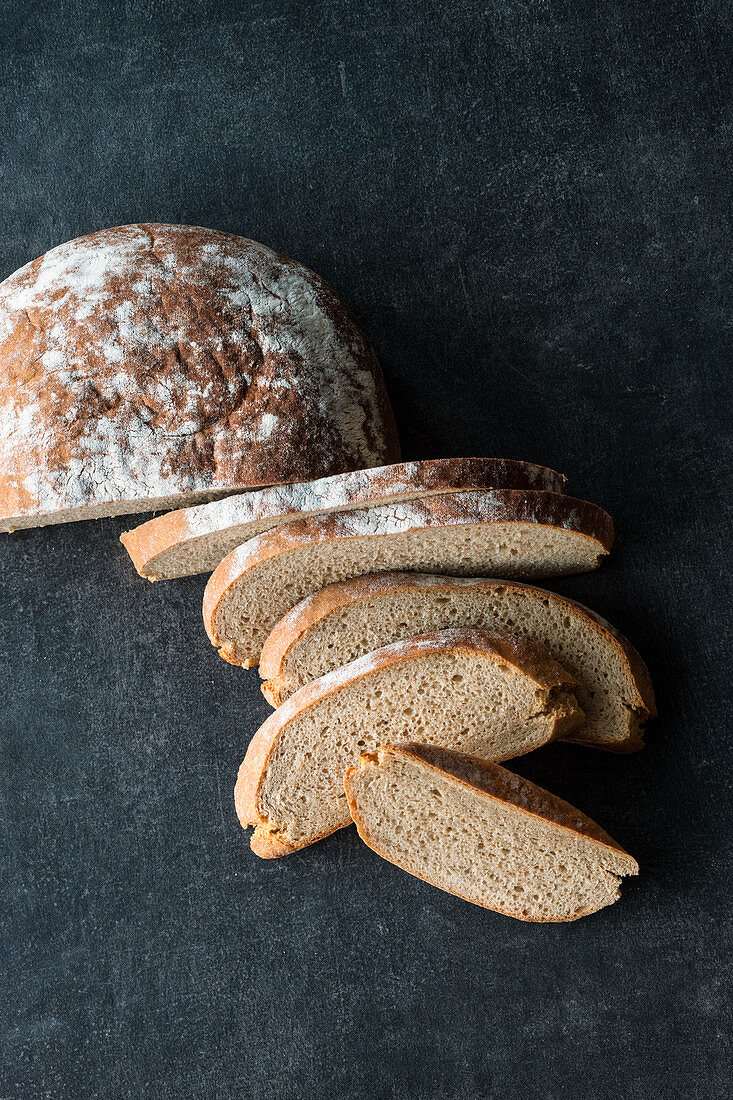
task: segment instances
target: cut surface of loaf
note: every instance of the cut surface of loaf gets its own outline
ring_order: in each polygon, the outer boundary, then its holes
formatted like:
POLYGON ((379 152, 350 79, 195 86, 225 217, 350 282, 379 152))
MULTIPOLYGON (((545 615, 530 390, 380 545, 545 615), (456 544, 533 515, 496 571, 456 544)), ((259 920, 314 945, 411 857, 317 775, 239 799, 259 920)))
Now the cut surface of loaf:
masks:
POLYGON ((542 647, 579 681, 576 693, 587 720, 571 738, 619 751, 632 751, 642 747, 644 723, 657 713, 648 669, 633 646, 601 617, 571 599, 525 584, 499 579, 452 577, 407 573, 381 573, 335 582, 300 602, 274 628, 262 650, 259 671, 264 680, 263 693, 276 707, 304 684, 376 648, 418 634, 453 627, 472 627, 503 631, 530 639, 542 647))
POLYGON ((304 266, 257 243, 229 233, 185 225, 133 224, 99 231, 58 246, 9 276, 0 289, 0 531, 168 507, 210 499, 234 489, 318 477, 399 460, 399 447, 392 412, 376 356, 356 320, 332 288, 304 266))
POLYGON ((574 680, 538 647, 525 640, 486 631, 459 630, 440 632, 384 647, 301 688, 260 727, 249 746, 238 777, 234 798, 242 827, 255 826, 251 844, 254 853, 267 858, 291 853, 351 823, 342 782, 346 768, 355 763, 362 751, 374 749, 387 738, 418 737, 426 743, 452 747, 500 760, 526 753, 575 728, 584 719, 573 694, 574 680))
POLYGON ((460 753, 418 744, 381 746, 377 752, 362 755, 357 765, 347 770, 344 782, 351 813, 361 837, 375 852, 415 876, 458 897, 506 915, 531 922, 563 922, 578 919, 617 901, 621 877, 638 874, 638 863, 592 821, 560 798, 495 764, 460 753))
POLYGON ((226 660, 247 667, 256 663, 268 634, 283 615, 303 598, 331 582, 369 573, 396 569, 464 575, 489 574, 528 578, 554 576, 594 570, 613 545, 613 528, 610 516, 597 506, 559 494, 528 490, 476 490, 447 493, 395 504, 356 509, 295 521, 263 534, 235 549, 217 566, 206 587, 203 606, 204 624, 211 640, 226 660))
POLYGON ((275 486, 158 516, 123 534, 121 538, 139 574, 151 580, 168 579, 212 570, 232 550, 252 537, 295 518, 348 508, 400 501, 417 496, 454 490, 484 488, 535 489, 562 493, 566 478, 551 469, 522 461, 486 458, 457 458, 416 461, 341 474, 313 481, 275 486))

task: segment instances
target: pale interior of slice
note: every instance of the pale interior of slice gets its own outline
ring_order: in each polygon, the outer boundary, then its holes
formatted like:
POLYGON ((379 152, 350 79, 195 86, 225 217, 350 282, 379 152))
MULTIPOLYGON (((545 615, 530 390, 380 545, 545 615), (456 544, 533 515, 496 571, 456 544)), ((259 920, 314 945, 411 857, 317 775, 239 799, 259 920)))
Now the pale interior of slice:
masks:
POLYGON ((575 608, 544 592, 500 585, 440 586, 439 581, 433 589, 427 585, 378 592, 353 601, 312 625, 289 649, 274 685, 280 702, 306 683, 381 646, 419 634, 454 627, 481 627, 521 636, 539 644, 579 682, 576 694, 587 719, 577 736, 583 740, 612 743, 634 740, 639 736, 645 713, 638 708, 638 697, 623 651, 604 629, 575 608))
POLYGON ((400 867, 442 889, 496 911, 530 921, 570 921, 617 901, 621 875, 630 873, 631 858, 517 806, 495 799, 412 757, 389 753, 381 755, 381 764, 363 764, 349 775, 349 783, 360 833, 375 851, 400 867))
POLYGON ((373 750, 386 740, 408 739, 474 753, 496 761, 524 754, 552 739, 563 727, 581 721, 573 695, 559 688, 544 688, 520 670, 488 653, 469 651, 424 654, 376 670, 333 691, 292 718, 282 730, 268 760, 258 795, 258 806, 271 831, 281 832, 292 847, 301 846, 349 823, 350 817, 343 785, 344 772, 365 751, 373 750))
POLYGON ((462 575, 494 575, 528 579, 582 572, 595 568, 604 554, 599 543, 590 537, 560 528, 526 522, 481 523, 419 528, 395 534, 336 539, 310 544, 277 555, 245 571, 222 596, 215 613, 214 630, 218 641, 229 660, 246 665, 257 661, 264 642, 275 623, 301 599, 331 582, 373 572, 401 569, 462 575))
POLYGON ((222 559, 240 544, 293 518, 292 514, 235 525, 222 530, 194 536, 172 545, 150 559, 145 566, 144 574, 154 580, 173 579, 199 573, 213 571, 222 559))

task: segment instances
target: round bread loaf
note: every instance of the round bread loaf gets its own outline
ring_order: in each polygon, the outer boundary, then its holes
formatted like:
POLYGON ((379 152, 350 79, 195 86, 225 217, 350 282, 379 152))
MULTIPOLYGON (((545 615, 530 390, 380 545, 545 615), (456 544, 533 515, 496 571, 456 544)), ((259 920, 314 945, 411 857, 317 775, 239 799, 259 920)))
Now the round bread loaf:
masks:
POLYGON ((258 243, 230 234, 191 226, 139 224, 100 231, 59 246, 11 275, 0 288, 0 530, 175 506, 218 497, 234 489, 315 478, 396 461, 400 455, 395 426, 379 365, 364 333, 338 295, 312 271, 258 243))

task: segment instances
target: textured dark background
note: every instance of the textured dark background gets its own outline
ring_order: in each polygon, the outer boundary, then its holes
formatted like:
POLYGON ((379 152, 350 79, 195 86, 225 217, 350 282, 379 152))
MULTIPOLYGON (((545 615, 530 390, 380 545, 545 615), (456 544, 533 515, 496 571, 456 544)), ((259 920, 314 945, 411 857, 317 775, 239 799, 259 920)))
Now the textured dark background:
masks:
POLYGON ((134 219, 187 222, 243 233, 297 257, 334 283, 364 322, 385 368, 407 457, 485 454, 528 458, 566 471, 573 491, 607 506, 618 522, 617 552, 600 573, 556 583, 620 625, 648 657, 662 708, 643 753, 628 759, 559 744, 521 762, 520 768, 597 819, 639 858, 643 872, 616 906, 573 926, 527 926, 449 898, 380 861, 348 830, 290 860, 267 864, 252 857, 233 814, 232 781, 250 735, 267 713, 255 677, 223 664, 205 638, 200 618, 201 578, 154 586, 137 579, 117 539, 127 522, 110 520, 15 534, 0 540, 4 933, 2 1100, 46 1098, 554 1098, 722 1097, 730 1094, 731 681, 726 629, 730 599, 724 486, 731 466, 728 189, 731 7, 717 0, 598 4, 531 0, 450 4, 427 1, 21 3, 1 3, 2 276, 66 238, 134 219))

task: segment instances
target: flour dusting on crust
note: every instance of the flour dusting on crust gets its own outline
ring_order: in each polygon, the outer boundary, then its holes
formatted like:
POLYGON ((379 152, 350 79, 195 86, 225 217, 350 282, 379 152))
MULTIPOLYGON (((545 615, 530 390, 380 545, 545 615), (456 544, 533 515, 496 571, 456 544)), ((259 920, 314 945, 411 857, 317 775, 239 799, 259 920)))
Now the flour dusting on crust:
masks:
POLYGON ((0 283, 0 527, 32 525, 34 517, 107 503, 151 500, 322 476, 394 460, 398 455, 394 426, 379 367, 365 335, 338 296, 311 271, 259 244, 233 235, 189 226, 133 225, 98 232, 57 247, 0 283))
POLYGON ((418 528, 493 523, 525 523, 545 525, 586 535, 602 543, 607 551, 613 542, 613 526, 609 515, 595 505, 573 498, 537 490, 466 490, 406 500, 396 503, 339 511, 290 522, 256 536, 233 550, 217 568, 232 578, 257 563, 270 547, 278 553, 298 546, 327 540, 398 535, 418 528))
POLYGON ((544 490, 562 492, 564 478, 553 470, 526 462, 486 458, 466 458, 413 461, 370 469, 364 469, 306 482, 276 486, 181 510, 180 515, 192 537, 215 533, 234 526, 280 516, 303 514, 357 506, 383 497, 453 489, 493 487, 530 488, 537 486, 544 490))

